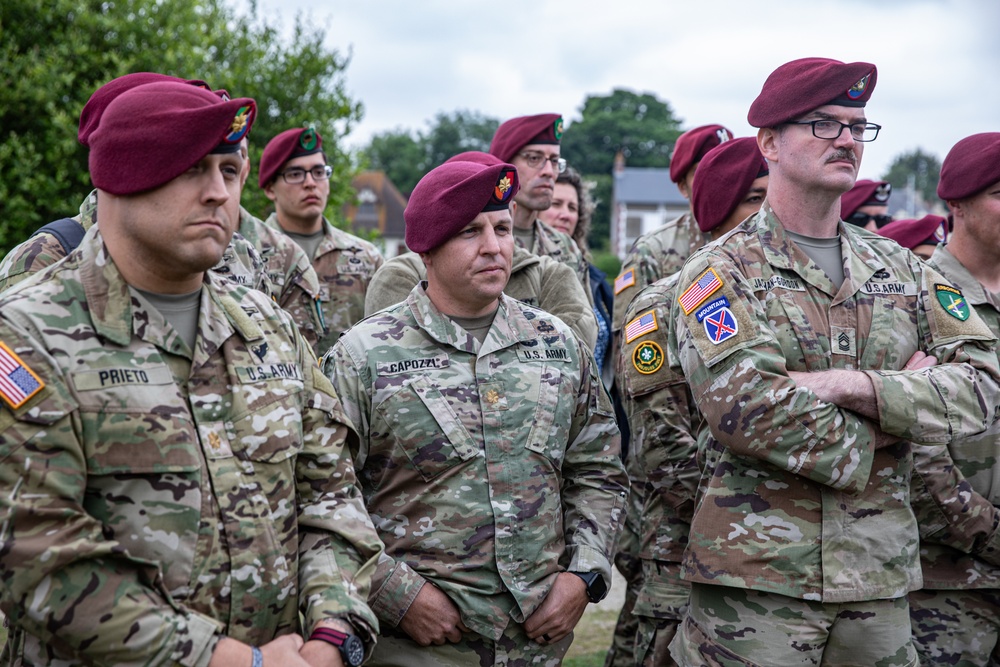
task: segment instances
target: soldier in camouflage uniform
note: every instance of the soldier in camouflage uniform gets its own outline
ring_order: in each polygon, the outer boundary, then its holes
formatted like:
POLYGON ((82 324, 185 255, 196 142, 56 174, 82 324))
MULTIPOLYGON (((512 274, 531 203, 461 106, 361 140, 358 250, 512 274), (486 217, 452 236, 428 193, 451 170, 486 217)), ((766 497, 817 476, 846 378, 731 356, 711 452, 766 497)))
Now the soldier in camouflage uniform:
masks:
MULTIPOLYGON (((537 255, 549 256, 573 269, 585 290, 589 304, 593 306, 589 278, 589 269, 585 257, 571 237, 556 230, 538 219, 538 212, 551 206, 554 185, 557 175, 565 169, 567 163, 560 156, 560 142, 563 131, 563 118, 558 114, 539 114, 510 119, 499 126, 491 142, 490 153, 503 162, 516 165, 522 188, 513 201, 512 212, 516 244, 537 255)), ((462 154, 456 158, 468 160, 468 154, 462 154)))
POLYGON ((363 317, 365 295, 371 278, 383 262, 383 256, 373 244, 333 226, 323 215, 329 194, 329 180, 332 170, 327 164, 320 134, 311 128, 298 128, 282 132, 269 142, 261 155, 259 185, 275 205, 275 210, 265 222, 274 229, 288 235, 303 248, 311 261, 319 281, 319 314, 322 319, 322 333, 314 346, 317 356, 322 356, 340 335, 363 317))
MULTIPOLYGON (((614 339, 619 342, 626 307, 644 287, 679 271, 686 259, 707 241, 708 236, 699 229, 693 213, 688 212, 636 240, 613 285, 614 301, 612 323, 614 339)), ((604 667, 624 667, 635 663, 634 644, 640 621, 633 612, 642 583, 642 562, 640 555, 642 536, 641 519, 646 484, 641 467, 632 462, 631 451, 626 451, 631 485, 630 506, 615 562, 627 582, 626 599, 618 620, 604 667)), ((730 139, 731 131, 720 125, 704 125, 683 133, 675 144, 670 166, 670 177, 685 198, 690 200, 693 181, 699 163, 710 149, 730 139)), ((631 450, 631 443, 627 442, 627 450, 631 450)))
POLYGON ((908 500, 912 460, 909 442, 933 446, 983 431, 994 420, 1000 389, 994 335, 949 282, 898 245, 839 220, 839 197, 854 184, 864 142, 876 138, 878 126, 868 123, 863 108, 876 84, 876 66, 809 57, 782 65, 770 75, 747 116, 770 168, 768 195, 761 211, 718 242, 696 253, 683 267, 678 284, 677 342, 681 365, 711 434, 706 445, 715 461, 703 497, 694 514, 681 575, 693 584, 687 618, 669 650, 680 665, 916 665, 918 660, 910 635, 907 593, 921 586, 917 524, 908 500))
MULTIPOLYGON (((55 235, 46 231, 34 235, 12 249, 0 262, 0 293, 66 256, 67 251, 55 235)), ((212 270, 217 274, 222 275, 237 283, 270 293, 271 287, 264 269, 263 259, 252 245, 240 233, 235 233, 221 260, 212 270)), ((109 82, 95 91, 81 112, 78 139, 85 146, 89 146, 89 138, 98 125, 102 114, 109 103, 122 92, 141 84, 159 81, 184 81, 173 77, 156 73, 140 72, 122 76, 109 82)), ((71 218, 87 230, 96 223, 97 190, 90 193, 80 206, 79 214, 71 218)), ((185 82, 208 90, 208 85, 199 80, 190 80, 185 82)))
MULTIPOLYGON (((1000 439, 1000 421, 979 435, 914 449, 915 474, 912 501, 921 531, 921 564, 924 588, 909 594, 912 629, 916 646, 926 664, 968 667, 1000 663, 1000 500, 997 444, 1000 439)), ((937 192, 948 204, 955 225, 947 245, 938 245, 929 263, 959 290, 996 336, 1000 334, 1000 236, 1000 132, 973 135, 958 142, 944 160, 937 192)))
MULTIPOLYGON (((633 433, 633 452, 629 461, 630 480, 645 480, 644 503, 641 511, 639 556, 642 561, 642 578, 633 612, 637 620, 634 652, 636 665, 647 667, 677 665, 667 651, 686 610, 690 585, 680 578, 680 566, 689 531, 701 470, 712 470, 712 465, 697 460, 699 442, 703 445, 709 433, 691 395, 679 361, 676 334, 676 273, 643 289, 626 310, 626 326, 617 372, 623 387, 623 401, 633 433)), ((760 209, 767 189, 768 169, 754 138, 747 137, 720 144, 707 153, 692 184, 692 205, 701 231, 712 238, 719 238, 760 209)))
POLYGON ((427 264, 427 276, 405 300, 362 321, 340 339, 322 363, 361 435, 361 448, 355 459, 366 505, 387 548, 374 579, 370 601, 381 622, 383 634, 371 665, 558 665, 571 642, 574 627, 588 603, 604 596, 627 493, 627 480, 619 458, 619 437, 610 401, 599 380, 588 347, 559 319, 504 295, 514 245, 508 202, 518 188, 514 166, 453 162, 434 169, 417 184, 406 208, 406 242, 427 264))
MULTIPOLYGON (((519 246, 514 248, 510 279, 504 291, 510 297, 556 316, 571 327, 578 336, 592 349, 597 337, 597 327, 595 315, 571 269, 547 256, 534 255, 519 246)), ((406 253, 389 260, 375 273, 366 296, 365 315, 370 315, 389 306, 406 300, 413 287, 426 278, 426 268, 417 253, 406 253)))
POLYGON ((347 440, 357 440, 334 392, 291 320, 268 297, 205 272, 219 259, 239 218, 240 141, 256 115, 253 99, 223 100, 184 83, 160 82, 135 87, 112 100, 90 145, 90 173, 97 190, 101 227, 92 227, 74 253, 0 297, 0 488, 5 501, 0 508, 0 601, 9 631, 1 662, 10 665, 263 665, 343 665, 338 648, 308 633, 355 632, 371 642, 378 623, 365 599, 382 548, 357 490, 347 440))

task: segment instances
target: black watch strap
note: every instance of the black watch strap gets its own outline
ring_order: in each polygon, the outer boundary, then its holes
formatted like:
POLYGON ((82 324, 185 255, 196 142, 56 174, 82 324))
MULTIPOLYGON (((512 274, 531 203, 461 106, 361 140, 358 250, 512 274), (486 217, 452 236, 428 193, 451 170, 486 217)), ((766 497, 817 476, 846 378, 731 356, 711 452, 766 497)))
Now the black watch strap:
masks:
POLYGON ((586 585, 586 590, 589 602, 594 603, 599 602, 607 595, 608 589, 607 583, 604 581, 604 577, 599 572, 579 572, 571 571, 570 573, 580 577, 586 585))

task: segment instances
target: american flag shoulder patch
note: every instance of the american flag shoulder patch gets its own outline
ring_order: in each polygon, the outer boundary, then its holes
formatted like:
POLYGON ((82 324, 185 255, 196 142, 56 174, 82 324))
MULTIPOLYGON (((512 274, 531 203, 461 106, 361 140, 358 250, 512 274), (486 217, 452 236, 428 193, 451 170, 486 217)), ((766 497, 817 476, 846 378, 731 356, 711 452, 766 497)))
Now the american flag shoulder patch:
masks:
POLYGON ((722 287, 723 283, 714 269, 709 268, 691 285, 678 297, 678 301, 685 315, 689 315, 712 294, 722 287))
POLYGON ((0 340, 0 395, 11 408, 16 410, 23 405, 33 396, 46 386, 39 376, 27 366, 13 350, 0 340))
POLYGON ((658 325, 656 315, 654 310, 650 310, 632 320, 625 326, 624 331, 626 344, 639 337, 647 333, 658 330, 658 325))
POLYGON ((622 273, 614 280, 614 295, 618 295, 623 290, 636 284, 635 273, 635 268, 630 268, 622 273))

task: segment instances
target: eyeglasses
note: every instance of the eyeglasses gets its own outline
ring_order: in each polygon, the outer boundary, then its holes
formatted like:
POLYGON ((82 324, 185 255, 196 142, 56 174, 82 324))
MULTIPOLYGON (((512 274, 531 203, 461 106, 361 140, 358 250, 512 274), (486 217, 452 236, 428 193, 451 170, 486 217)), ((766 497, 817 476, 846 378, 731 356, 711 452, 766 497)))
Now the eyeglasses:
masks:
POLYGON ((316 182, 327 180, 332 176, 333 170, 331 166, 327 165, 320 165, 307 170, 300 168, 291 168, 279 173, 287 184, 299 184, 305 182, 307 173, 311 175, 316 182))
POLYGON ((869 221, 874 221, 878 229, 893 221, 892 215, 882 214, 869 214, 862 212, 854 212, 846 222, 861 227, 865 227, 869 221))
POLYGON ((877 138, 881 126, 873 123, 860 123, 846 124, 835 120, 824 119, 808 121, 790 121, 785 124, 800 125, 810 125, 814 136, 821 139, 832 140, 838 139, 845 128, 849 128, 852 139, 858 142, 871 142, 877 138))
POLYGON ((564 158, 554 156, 549 158, 542 153, 531 151, 527 151, 518 154, 525 162, 529 168, 536 169, 540 169, 545 161, 549 162, 557 173, 563 173, 568 165, 564 158))

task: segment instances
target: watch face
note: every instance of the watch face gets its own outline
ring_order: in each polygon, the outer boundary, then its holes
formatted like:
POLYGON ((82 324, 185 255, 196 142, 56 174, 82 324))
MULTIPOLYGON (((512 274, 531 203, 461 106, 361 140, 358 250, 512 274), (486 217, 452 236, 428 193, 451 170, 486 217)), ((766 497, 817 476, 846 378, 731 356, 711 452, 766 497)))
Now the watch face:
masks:
POLYGON ((355 667, 361 665, 364 658, 364 647, 362 642, 357 636, 349 635, 342 648, 345 659, 349 667, 355 667))

